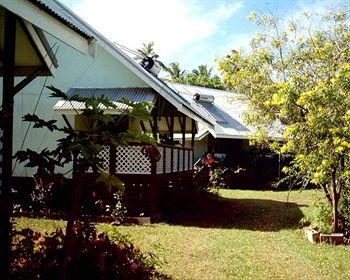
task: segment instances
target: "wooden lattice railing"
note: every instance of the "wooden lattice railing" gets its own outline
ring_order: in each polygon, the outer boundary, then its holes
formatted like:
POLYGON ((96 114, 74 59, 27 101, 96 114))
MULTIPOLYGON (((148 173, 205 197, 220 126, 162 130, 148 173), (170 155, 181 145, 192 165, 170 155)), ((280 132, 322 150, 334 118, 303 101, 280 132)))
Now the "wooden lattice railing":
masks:
POLYGON ((136 145, 131 145, 127 146, 117 146, 115 149, 106 145, 100 155, 103 160, 102 165, 103 169, 109 172, 117 174, 130 174, 141 175, 162 174, 166 174, 193 170, 193 149, 163 145, 157 147, 160 153, 161 157, 158 162, 152 162, 147 155, 142 152, 142 146, 136 145))

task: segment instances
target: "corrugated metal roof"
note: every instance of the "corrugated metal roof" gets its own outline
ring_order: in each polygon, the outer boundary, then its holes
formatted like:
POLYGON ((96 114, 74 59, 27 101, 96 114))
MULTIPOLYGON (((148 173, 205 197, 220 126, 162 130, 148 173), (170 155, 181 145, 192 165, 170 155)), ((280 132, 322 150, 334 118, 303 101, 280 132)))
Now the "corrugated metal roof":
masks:
POLYGON ((179 95, 184 99, 185 99, 191 108, 193 110, 198 114, 200 115, 210 123, 215 124, 215 118, 210 115, 201 104, 193 99, 193 95, 195 94, 187 89, 186 85, 180 84, 171 83, 167 83, 168 86, 179 95))
POLYGON ((71 11, 62 4, 55 0, 28 0, 49 14, 65 24, 77 32, 85 37, 89 38, 93 38, 94 37, 90 31, 84 25, 77 16, 73 17, 71 15, 71 11))
POLYGON ((243 118, 243 113, 247 110, 247 106, 237 99, 234 93, 226 91, 213 89, 202 87, 183 84, 169 83, 168 84, 186 98, 193 100, 193 96, 197 93, 202 94, 212 95, 215 97, 213 103, 201 103, 194 100, 195 105, 201 112, 201 114, 208 114, 215 122, 213 129, 200 125, 199 128, 199 132, 203 133, 208 130, 215 138, 238 138, 236 139, 246 138, 252 135, 252 131, 248 126, 244 124, 243 118))
POLYGON ((76 94, 82 97, 99 97, 103 95, 107 97, 110 101, 114 101, 116 102, 122 99, 126 99, 137 103, 140 102, 153 102, 156 96, 156 92, 152 88, 136 87, 128 87, 124 88, 72 88, 68 90, 67 95, 70 96, 76 94))
MULTIPOLYGON (((69 89, 67 95, 71 96, 76 94, 82 97, 98 97, 105 96, 117 106, 117 110, 121 110, 130 108, 125 104, 119 102, 123 99, 137 103, 146 102, 154 102, 156 97, 156 92, 151 88, 143 88, 131 87, 129 88, 73 88, 69 89)), ((85 105, 81 102, 72 101, 58 101, 55 105, 53 109, 56 110, 65 110, 63 111, 80 110, 85 109, 85 105)), ((106 108, 101 105, 101 109, 108 111, 116 111, 106 108)))

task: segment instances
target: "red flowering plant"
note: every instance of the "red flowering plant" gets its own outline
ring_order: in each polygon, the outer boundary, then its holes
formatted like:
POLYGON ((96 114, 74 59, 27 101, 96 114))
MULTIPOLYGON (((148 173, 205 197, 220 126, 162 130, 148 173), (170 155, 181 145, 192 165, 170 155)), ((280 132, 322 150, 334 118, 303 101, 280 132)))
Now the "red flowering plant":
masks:
MULTIPOLYGON (((144 279, 166 279, 167 277, 157 272, 155 267, 157 262, 153 255, 145 255, 128 240, 125 236, 120 234, 114 235, 110 238, 105 232, 98 234, 94 226, 87 223, 76 223, 73 229, 72 246, 68 259, 67 279, 144 279)), ((15 232, 14 236, 11 273, 13 279, 48 279, 53 280, 60 279, 60 269, 62 265, 64 254, 64 242, 65 236, 60 228, 51 233, 41 233, 35 232, 30 229, 25 229, 15 232)))

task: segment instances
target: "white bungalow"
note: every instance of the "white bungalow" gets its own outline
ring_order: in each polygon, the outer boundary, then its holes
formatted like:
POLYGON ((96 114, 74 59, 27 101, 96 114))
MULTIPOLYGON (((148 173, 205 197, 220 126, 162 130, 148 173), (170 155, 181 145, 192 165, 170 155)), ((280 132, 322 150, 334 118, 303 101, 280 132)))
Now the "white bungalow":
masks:
MULTIPOLYGON (((18 150, 30 149, 39 151, 46 147, 50 149, 62 135, 51 136, 46 130, 32 129, 30 125, 22 122, 22 116, 35 113, 45 119, 56 119, 59 126, 64 124, 61 115, 65 114, 73 126, 79 126, 79 121, 72 113, 72 108, 61 102, 48 97, 49 91, 44 86, 52 85, 66 92, 73 92, 86 95, 107 94, 114 102, 124 97, 137 102, 150 101, 156 103, 152 113, 154 121, 147 123, 138 122, 129 123, 130 128, 137 129, 152 133, 156 137, 166 133, 173 137, 174 133, 182 133, 183 146, 167 145, 159 147, 163 159, 155 165, 145 158, 137 147, 115 151, 105 150, 106 169, 125 178, 127 190, 146 190, 147 201, 149 190, 158 188, 170 181, 190 180, 193 167, 193 141, 185 144, 185 134, 195 134, 198 129, 198 123, 202 123, 209 127, 213 125, 195 101, 186 99, 158 78, 152 71, 141 66, 57 0, 0 0, 0 53, 7 54, 6 45, 10 43, 15 55, 15 67, 11 75, 16 78, 13 86, 15 90, 13 137, 13 152, 7 149, 7 160, 18 150), (16 44, 9 42, 5 22, 9 15, 14 20, 18 32, 15 37, 16 44), (107 164, 114 157, 113 164, 107 164), (135 179, 128 181, 126 177, 135 179)), ((12 167, 5 169, 17 179, 32 177, 33 170, 13 161, 12 167)), ((4 96, 2 109, 7 103, 6 98, 11 90, 4 88, 0 96, 4 96)), ((0 58, 0 70, 7 75, 5 63, 0 58)), ((148 206, 142 211, 147 213, 148 206)))

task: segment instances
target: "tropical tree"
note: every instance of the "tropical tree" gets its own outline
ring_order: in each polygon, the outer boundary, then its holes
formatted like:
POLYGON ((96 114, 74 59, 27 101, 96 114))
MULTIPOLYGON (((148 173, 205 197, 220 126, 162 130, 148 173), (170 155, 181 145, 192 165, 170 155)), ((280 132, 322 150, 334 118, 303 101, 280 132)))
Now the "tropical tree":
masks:
POLYGON ((166 78, 165 76, 165 80, 178 83, 185 83, 186 81, 186 70, 182 70, 178 62, 174 62, 169 65, 169 66, 165 68, 165 71, 169 73, 169 74, 166 78))
POLYGON ((200 65, 199 64, 198 69, 193 69, 191 73, 189 73, 186 77, 186 83, 188 84, 195 85, 212 88, 219 89, 223 89, 224 87, 223 83, 218 75, 212 75, 212 67, 208 68, 208 66, 206 65, 200 65))
POLYGON ((153 59, 158 59, 159 57, 159 55, 155 53, 154 48, 154 42, 152 41, 148 43, 142 43, 142 47, 136 50, 137 54, 138 53, 134 58, 136 60, 141 60, 145 57, 149 57, 153 59))
POLYGON ((261 139, 268 140, 271 132, 279 132, 284 143, 281 147, 273 140, 272 147, 282 153, 293 157, 291 164, 284 169, 289 178, 304 184, 313 183, 322 189, 332 210, 332 227, 335 232, 341 230, 341 219, 338 209, 339 200, 349 187, 350 170, 350 35, 349 15, 344 9, 324 16, 312 17, 306 13, 300 20, 288 22, 279 20, 272 16, 258 16, 253 12, 249 18, 261 28, 251 43, 251 52, 241 50, 233 53, 227 58, 223 58, 218 62, 227 88, 238 93, 250 107, 246 120, 256 128, 261 139), (312 21, 319 23, 316 27, 311 24, 312 21))
POLYGON ((210 78, 212 74, 212 67, 208 68, 208 66, 206 65, 200 65, 199 64, 198 69, 193 69, 192 71, 192 75, 196 77, 200 77, 200 76, 204 78, 210 78))
POLYGON ((158 63, 163 69, 166 69, 166 67, 163 62, 158 59, 159 57, 159 56, 154 50, 154 42, 152 41, 148 43, 142 43, 143 47, 136 50, 137 54, 134 58, 136 60, 141 61, 145 58, 150 58, 154 61, 158 63))

